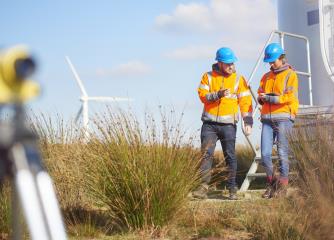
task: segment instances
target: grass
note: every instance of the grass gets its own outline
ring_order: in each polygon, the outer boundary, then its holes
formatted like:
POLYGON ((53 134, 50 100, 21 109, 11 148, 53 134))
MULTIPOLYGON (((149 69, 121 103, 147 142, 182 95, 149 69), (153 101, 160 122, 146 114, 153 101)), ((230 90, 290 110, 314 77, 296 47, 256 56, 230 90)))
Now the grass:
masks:
MULTIPOLYGON (((333 239, 333 230, 334 214, 332 206, 334 195, 333 179, 334 161, 333 139, 334 131, 332 126, 316 124, 309 127, 299 128, 290 136, 291 148, 297 164, 295 168, 298 176, 292 185, 295 190, 289 197, 270 200, 252 200, 232 202, 189 201, 187 195, 198 182, 197 168, 201 153, 192 144, 193 137, 182 130, 182 115, 177 117, 173 111, 164 113, 161 109, 161 119, 155 119, 148 113, 142 125, 131 113, 107 111, 94 119, 94 130, 90 141, 86 141, 75 123, 70 122, 66 123, 59 117, 54 121, 43 115, 35 116, 32 122, 32 128, 40 137, 40 146, 46 166, 54 181, 70 239, 109 239, 114 240, 143 239, 294 239, 333 239)), ((6 239, 10 231, 9 187, 5 185, 0 194, 0 239, 6 239)), ((244 146, 238 146, 236 151, 239 165, 240 179, 253 159, 251 150, 244 146)), ((223 162, 222 154, 217 154, 216 162, 223 162)))
POLYGON ((7 238, 9 233, 11 232, 10 229, 11 213, 10 198, 11 194, 8 182, 3 182, 3 184, 4 185, 0 186, 0 220, 0 239, 7 238))
POLYGON ((102 137, 93 139, 87 146, 88 151, 84 158, 91 163, 87 166, 90 172, 88 179, 88 186, 93 196, 102 206, 106 206, 108 214, 113 220, 116 227, 120 229, 138 229, 155 227, 159 228, 167 224, 180 210, 185 205, 188 194, 195 184, 197 179, 197 162, 200 158, 199 153, 193 150, 190 141, 181 146, 184 133, 179 132, 179 128, 175 127, 173 123, 162 122, 162 130, 160 134, 152 118, 148 115, 146 121, 146 131, 142 131, 137 120, 124 113, 115 114, 110 112, 95 121, 98 131, 96 135, 102 137))
POLYGON ((290 138, 292 143, 292 150, 297 161, 297 168, 298 176, 296 184, 300 190, 295 199, 296 204, 302 208, 307 220, 306 224, 308 225, 307 238, 312 239, 334 239, 334 231, 333 229, 334 215, 333 203, 334 199, 334 146, 334 129, 332 124, 323 124, 323 121, 318 120, 310 124, 307 122, 304 127, 298 128, 290 138))
MULTIPOLYGON (((277 200, 273 201, 263 200, 257 201, 229 202, 211 202, 195 201, 189 202, 187 206, 172 224, 169 224, 162 229, 149 229, 137 230, 124 233, 98 237, 97 239, 123 240, 134 239, 187 239, 191 240, 228 239, 232 240, 265 239, 305 239, 299 231, 295 221, 297 217, 293 217, 295 212, 286 213, 288 203, 284 200, 277 200), (274 209, 281 211, 273 211, 274 209)), ((75 239, 90 239, 88 238, 72 238, 75 239)))

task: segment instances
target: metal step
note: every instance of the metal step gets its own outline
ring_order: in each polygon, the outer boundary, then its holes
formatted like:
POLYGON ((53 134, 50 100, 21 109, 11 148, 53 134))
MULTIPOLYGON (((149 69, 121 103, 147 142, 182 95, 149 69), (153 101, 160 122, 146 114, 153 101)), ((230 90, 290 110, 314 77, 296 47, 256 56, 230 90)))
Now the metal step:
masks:
MULTIPOLYGON (((250 173, 246 175, 246 179, 247 177, 250 178, 265 177, 266 177, 266 173, 250 173)), ((297 174, 297 172, 293 171, 295 172, 289 172, 289 176, 296 176, 297 174)))
POLYGON ((250 173, 246 175, 246 178, 253 178, 262 177, 266 177, 266 173, 250 173))
MULTIPOLYGON (((241 193, 242 192, 247 191, 249 187, 251 182, 257 178, 264 178, 266 177, 266 173, 259 173, 257 172, 258 168, 261 163, 261 158, 262 157, 259 156, 255 157, 252 163, 244 180, 240 188, 241 193)), ((276 155, 272 156, 272 161, 276 161, 280 158, 276 155)))
MULTIPOLYGON (((256 157, 253 159, 257 162, 261 162, 261 157, 259 156, 260 157, 256 157)), ((273 157, 272 155, 272 160, 277 160, 280 158, 276 155, 274 155, 273 157)))

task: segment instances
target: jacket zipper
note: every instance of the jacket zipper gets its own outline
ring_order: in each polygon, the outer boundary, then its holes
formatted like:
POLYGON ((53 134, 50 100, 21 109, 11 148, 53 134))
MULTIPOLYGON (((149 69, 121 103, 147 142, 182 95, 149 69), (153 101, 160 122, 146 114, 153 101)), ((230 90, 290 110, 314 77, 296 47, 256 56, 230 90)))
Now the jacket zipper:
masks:
MULTIPOLYGON (((221 99, 221 97, 219 100, 217 113, 216 118, 216 122, 218 122, 218 117, 220 109, 221 99)), ((221 88, 225 87, 224 86, 224 76, 222 76, 222 81, 221 88)))
MULTIPOLYGON (((269 102, 269 106, 270 116, 270 120, 272 120, 271 108, 272 104, 273 103, 269 102)), ((276 73, 274 76, 274 80, 271 92, 272 94, 273 92, 276 79, 276 73)))

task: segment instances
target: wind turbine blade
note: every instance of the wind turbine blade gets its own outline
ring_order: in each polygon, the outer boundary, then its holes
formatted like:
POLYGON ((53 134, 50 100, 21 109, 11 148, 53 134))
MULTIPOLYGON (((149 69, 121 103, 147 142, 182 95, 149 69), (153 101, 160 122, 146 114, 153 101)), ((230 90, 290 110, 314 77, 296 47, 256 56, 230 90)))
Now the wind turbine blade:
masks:
POLYGON ((80 78, 73 65, 68 56, 65 56, 66 60, 69 65, 74 76, 78 84, 80 89, 83 96, 88 96, 83 84, 80 78))
POLYGON ((78 121, 81 115, 83 110, 83 106, 81 106, 75 118, 75 122, 79 122, 78 121))
POLYGON ((118 97, 101 97, 97 96, 99 97, 87 97, 86 99, 90 101, 94 101, 107 102, 112 102, 129 101, 133 101, 133 99, 132 98, 118 97))

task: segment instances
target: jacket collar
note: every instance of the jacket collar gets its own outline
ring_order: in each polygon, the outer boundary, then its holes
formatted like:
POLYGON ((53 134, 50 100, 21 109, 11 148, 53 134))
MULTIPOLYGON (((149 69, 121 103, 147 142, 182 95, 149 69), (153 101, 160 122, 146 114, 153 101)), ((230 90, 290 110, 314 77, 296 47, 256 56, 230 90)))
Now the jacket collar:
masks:
POLYGON ((276 69, 270 68, 270 69, 273 73, 277 74, 288 69, 293 69, 291 65, 287 63, 286 63, 279 68, 280 69, 276 69))

